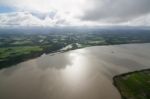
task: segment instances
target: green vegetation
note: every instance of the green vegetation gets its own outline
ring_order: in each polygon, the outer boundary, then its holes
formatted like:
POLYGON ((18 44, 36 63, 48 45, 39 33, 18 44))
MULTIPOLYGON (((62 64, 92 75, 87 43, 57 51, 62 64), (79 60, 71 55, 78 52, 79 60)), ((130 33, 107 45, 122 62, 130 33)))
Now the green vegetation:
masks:
POLYGON ((20 47, 21 46, 17 47, 12 47, 0 48, 0 68, 8 67, 9 66, 20 62, 34 57, 39 55, 43 49, 41 47, 37 46, 24 46, 20 47))
POLYGON ((120 30, 122 31, 116 30, 104 30, 80 31, 76 31, 68 32, 62 31, 51 33, 30 33, 30 31, 26 31, 24 30, 21 32, 15 32, 7 30, 5 31, 0 30, 0 69, 3 68, 11 66, 23 61, 42 55, 44 53, 48 53, 60 51, 63 52, 70 50, 92 46, 109 45, 119 44, 138 43, 150 43, 150 31, 148 30, 120 30))
POLYGON ((62 49, 62 45, 58 44, 54 45, 55 44, 51 45, 53 44, 49 45, 41 46, 20 46, 8 47, 4 47, 0 48, 0 69, 3 68, 8 67, 12 65, 14 65, 23 61, 34 58, 40 56, 44 53, 48 53, 56 51, 60 49, 61 47, 62 49))
POLYGON ((24 54, 29 54, 33 52, 36 52, 44 50, 38 46, 24 46, 22 47, 14 47, 0 48, 0 58, 1 60, 5 60, 5 59, 10 57, 11 56, 18 56, 23 54, 26 55, 24 54))
POLYGON ((141 70, 143 71, 138 71, 134 72, 121 75, 114 77, 114 83, 116 87, 117 87, 120 92, 122 96, 122 99, 150 99, 150 70, 141 70))

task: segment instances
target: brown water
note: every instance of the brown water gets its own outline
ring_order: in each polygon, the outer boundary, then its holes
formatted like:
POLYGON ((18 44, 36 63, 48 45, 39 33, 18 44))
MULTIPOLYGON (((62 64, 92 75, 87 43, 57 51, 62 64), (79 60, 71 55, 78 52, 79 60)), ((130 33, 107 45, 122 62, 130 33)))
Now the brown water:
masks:
POLYGON ((38 58, 25 62, 21 63, 16 66, 6 69, 0 70, 0 99, 120 99, 120 95, 112 83, 112 77, 118 74, 135 70, 150 68, 150 44, 131 44, 129 45, 124 45, 93 47, 85 48, 64 53, 57 54, 53 55, 44 55, 38 58))

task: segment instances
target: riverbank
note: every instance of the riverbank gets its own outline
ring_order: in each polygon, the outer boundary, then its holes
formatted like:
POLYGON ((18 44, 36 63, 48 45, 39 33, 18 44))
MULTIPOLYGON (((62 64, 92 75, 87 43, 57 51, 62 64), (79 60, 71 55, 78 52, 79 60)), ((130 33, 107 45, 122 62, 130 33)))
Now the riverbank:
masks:
POLYGON ((136 71, 128 73, 123 74, 116 76, 113 78, 114 84, 119 91, 121 95, 122 99, 150 99, 150 69, 146 69, 144 70, 136 71))
MULTIPOLYGON (((111 46, 113 45, 109 44, 105 45, 106 44, 102 45, 80 45, 77 43, 73 44, 70 45, 72 46, 66 49, 66 47, 68 46, 58 46, 53 48, 48 46, 48 47, 32 46, 16 47, 18 49, 12 49, 15 50, 11 52, 11 47, 5 48, 7 49, 3 48, 1 48, 6 50, 7 51, 3 51, 1 52, 1 49, 0 52, 0 56, 1 54, 2 53, 5 57, 5 53, 9 56, 5 58, 4 57, 4 61, 3 58, 0 57, 0 69, 7 68, 15 65, 21 62, 22 62, 32 59, 39 57, 43 54, 45 53, 46 54, 61 53, 67 52, 69 51, 78 49, 83 48, 95 46, 111 46), (29 47, 29 49, 27 48, 29 47), (63 49, 64 47, 65 49, 63 49)), ((126 43, 124 44, 114 44, 113 46, 116 45, 126 45, 126 43)), ((131 44, 144 44, 142 43, 128 43, 131 44)), ((14 48, 13 46, 12 48, 14 48)))
POLYGON ((22 47, 12 47, 0 48, 0 69, 1 69, 13 66, 19 63, 35 58, 39 57, 45 53, 46 54, 51 53, 55 53, 60 51, 57 50, 61 48, 55 48, 55 50, 51 48, 45 47, 45 48, 38 46, 24 46, 22 47))

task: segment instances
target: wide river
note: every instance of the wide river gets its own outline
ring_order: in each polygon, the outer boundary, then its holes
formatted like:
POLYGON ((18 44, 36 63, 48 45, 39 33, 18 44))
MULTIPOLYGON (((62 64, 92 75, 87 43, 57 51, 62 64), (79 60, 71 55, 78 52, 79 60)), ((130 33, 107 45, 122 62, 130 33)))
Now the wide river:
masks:
POLYGON ((122 45, 106 46, 102 46, 90 47, 71 51, 64 53, 51 54, 47 55, 42 55, 41 57, 24 62, 12 67, 5 69, 0 70, 0 99, 121 99, 118 91, 113 85, 112 77, 119 74, 127 72, 141 69, 150 68, 150 43, 148 44, 130 44, 122 45))

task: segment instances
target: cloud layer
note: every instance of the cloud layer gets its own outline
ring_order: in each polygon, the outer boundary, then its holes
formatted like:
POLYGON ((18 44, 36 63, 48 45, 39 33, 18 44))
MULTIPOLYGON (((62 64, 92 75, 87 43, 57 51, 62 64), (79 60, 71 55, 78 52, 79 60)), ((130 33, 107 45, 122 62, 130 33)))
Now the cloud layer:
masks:
POLYGON ((150 0, 94 0, 91 2, 93 6, 89 9, 87 9, 84 11, 84 15, 80 18, 83 20, 96 21, 98 21, 113 22, 114 23, 130 21, 131 20, 147 14, 150 13, 150 0))
POLYGON ((4 26, 55 26, 59 25, 61 26, 65 25, 69 25, 69 21, 68 23, 67 20, 66 20, 62 17, 58 15, 60 14, 48 13, 43 13, 27 12, 14 12, 10 13, 0 14, 0 24, 4 26))
POLYGON ((63 26, 78 25, 76 26, 84 25, 88 25, 92 26, 97 25, 135 25, 133 26, 139 25, 146 26, 150 26, 150 20, 149 22, 150 16, 150 0, 42 0, 44 1, 38 0, 1 0, 0 2, 0 6, 6 6, 16 11, 12 12, 6 13, 1 13, 0 16, 0 25, 7 26, 17 25, 20 26, 63 26))

